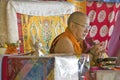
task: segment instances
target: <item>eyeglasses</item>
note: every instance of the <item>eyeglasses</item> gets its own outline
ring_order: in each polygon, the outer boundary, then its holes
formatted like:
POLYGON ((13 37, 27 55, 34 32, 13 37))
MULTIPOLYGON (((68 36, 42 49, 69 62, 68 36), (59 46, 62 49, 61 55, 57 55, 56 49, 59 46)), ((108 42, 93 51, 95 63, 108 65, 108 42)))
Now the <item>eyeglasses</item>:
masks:
POLYGON ((90 27, 92 26, 86 26, 73 21, 71 22, 74 22, 76 24, 88 29, 92 28, 90 27))

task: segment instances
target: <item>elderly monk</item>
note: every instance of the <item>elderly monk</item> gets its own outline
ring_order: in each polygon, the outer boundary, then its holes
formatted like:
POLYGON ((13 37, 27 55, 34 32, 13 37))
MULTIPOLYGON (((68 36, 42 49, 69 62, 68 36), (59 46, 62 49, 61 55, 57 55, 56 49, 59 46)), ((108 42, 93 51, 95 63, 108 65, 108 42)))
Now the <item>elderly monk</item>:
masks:
POLYGON ((66 32, 64 32, 56 37, 53 42, 50 49, 50 53, 70 53, 81 54, 83 52, 84 48, 83 41, 88 33, 90 28, 89 24, 90 22, 88 17, 84 14, 80 12, 75 12, 71 14, 68 20, 68 26, 65 31, 66 32))
MULTIPOLYGON (((50 53, 57 53, 62 54, 60 53, 64 54, 62 53, 70 54, 68 53, 77 54, 81 55, 79 54, 86 52, 87 48, 87 45, 85 43, 85 39, 90 29, 89 22, 90 24, 90 21, 86 14, 79 12, 75 12, 71 14, 68 19, 68 26, 65 31, 65 32, 62 33, 56 37, 53 41, 50 49, 50 53)), ((92 57, 95 56, 93 57, 98 57, 101 50, 102 52, 103 50, 101 46, 103 45, 103 41, 102 43, 100 43, 96 45, 87 51, 89 53, 91 53, 92 57)), ((95 44, 91 41, 90 41, 91 43, 89 44, 95 44)))

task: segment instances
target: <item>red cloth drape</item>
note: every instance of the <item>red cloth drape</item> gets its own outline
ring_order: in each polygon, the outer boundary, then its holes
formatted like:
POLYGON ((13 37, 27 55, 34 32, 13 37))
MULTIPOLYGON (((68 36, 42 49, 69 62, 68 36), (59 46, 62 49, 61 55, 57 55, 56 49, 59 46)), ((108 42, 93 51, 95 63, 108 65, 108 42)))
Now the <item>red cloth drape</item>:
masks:
POLYGON ((113 32, 114 26, 116 22, 118 13, 119 13, 120 5, 119 3, 113 3, 97 2, 92 2, 88 1, 87 4, 87 14, 90 18, 91 23, 90 24, 92 27, 90 31, 88 36, 93 38, 96 43, 99 42, 106 41, 107 45, 107 48, 105 49, 108 49, 109 40, 110 40, 112 32, 113 32))

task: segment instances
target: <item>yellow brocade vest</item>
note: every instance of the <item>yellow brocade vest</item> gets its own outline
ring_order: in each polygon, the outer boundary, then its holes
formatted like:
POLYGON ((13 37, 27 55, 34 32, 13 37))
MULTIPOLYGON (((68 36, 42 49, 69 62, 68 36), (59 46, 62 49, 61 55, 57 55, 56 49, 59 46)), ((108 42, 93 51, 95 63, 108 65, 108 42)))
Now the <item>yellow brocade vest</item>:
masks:
POLYGON ((50 48, 50 53, 55 53, 54 50, 57 43, 61 38, 68 37, 71 40, 72 43, 74 48, 74 51, 76 54, 81 54, 83 52, 83 50, 81 46, 83 46, 83 42, 77 42, 77 41, 69 29, 67 28, 66 29, 65 32, 62 33, 63 33, 56 37, 52 43, 51 48, 50 48), (80 46, 80 45, 82 45, 80 46))

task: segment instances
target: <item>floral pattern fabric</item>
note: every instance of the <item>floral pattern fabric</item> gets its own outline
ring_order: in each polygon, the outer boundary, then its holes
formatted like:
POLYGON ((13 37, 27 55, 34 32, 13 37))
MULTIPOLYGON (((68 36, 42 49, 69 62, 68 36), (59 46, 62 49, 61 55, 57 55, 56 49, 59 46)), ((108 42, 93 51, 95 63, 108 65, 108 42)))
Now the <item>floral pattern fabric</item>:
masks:
POLYGON ((94 40, 94 42, 98 43, 103 41, 107 42, 106 43, 107 48, 105 49, 108 49, 109 43, 109 41, 111 37, 111 35, 115 26, 115 25, 117 18, 120 8, 120 4, 118 3, 113 3, 97 2, 92 2, 88 1, 87 4, 87 14, 90 18, 90 25, 92 26, 88 36, 92 37, 94 40))
POLYGON ((38 40, 42 43, 43 47, 45 53, 49 53, 49 49, 52 41, 55 37, 64 31, 67 26, 67 19, 69 15, 68 14, 59 16, 46 16, 48 17, 40 16, 31 16, 23 14, 17 14, 18 22, 19 40, 21 40, 20 48, 20 52, 29 52, 33 50, 34 41, 38 40))

